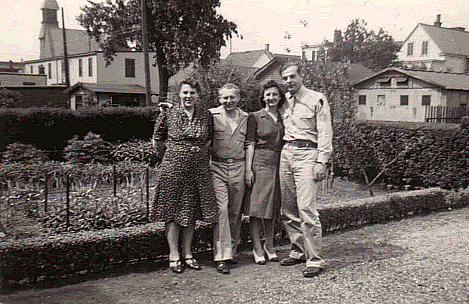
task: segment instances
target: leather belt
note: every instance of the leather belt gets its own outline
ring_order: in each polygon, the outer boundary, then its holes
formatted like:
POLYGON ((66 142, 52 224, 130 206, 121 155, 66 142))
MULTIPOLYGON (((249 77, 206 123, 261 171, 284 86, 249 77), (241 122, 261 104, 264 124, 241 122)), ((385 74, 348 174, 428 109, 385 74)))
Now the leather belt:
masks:
POLYGON ((246 160, 244 158, 240 159, 230 158, 220 158, 214 155, 212 155, 212 161, 218 162, 229 163, 233 163, 242 161, 246 160))
POLYGON ((305 140, 293 140, 291 141, 286 141, 287 144, 300 148, 308 147, 313 148, 317 148, 317 143, 311 142, 313 141, 305 140))

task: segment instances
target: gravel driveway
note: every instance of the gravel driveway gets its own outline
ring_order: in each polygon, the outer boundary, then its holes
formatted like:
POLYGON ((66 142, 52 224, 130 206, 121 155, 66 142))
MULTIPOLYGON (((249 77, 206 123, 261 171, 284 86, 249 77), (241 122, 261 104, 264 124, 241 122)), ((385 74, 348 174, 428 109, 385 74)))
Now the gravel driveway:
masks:
MULTIPOLYGON (((180 275, 173 274, 167 268, 137 273, 129 273, 114 277, 103 278, 57 288, 27 290, 12 294, 0 296, 0 302, 5 304, 16 303, 354 303, 469 303, 469 207, 448 212, 436 213, 334 234, 324 237, 324 254, 329 262, 327 272, 319 277, 306 279, 301 274, 302 265, 283 267, 276 263, 260 266, 253 263, 252 252, 242 253, 240 262, 229 276, 216 273, 208 255, 198 257, 204 267, 201 272, 187 271, 180 275)), ((284 258, 288 253, 288 246, 280 246, 276 250, 284 258)))

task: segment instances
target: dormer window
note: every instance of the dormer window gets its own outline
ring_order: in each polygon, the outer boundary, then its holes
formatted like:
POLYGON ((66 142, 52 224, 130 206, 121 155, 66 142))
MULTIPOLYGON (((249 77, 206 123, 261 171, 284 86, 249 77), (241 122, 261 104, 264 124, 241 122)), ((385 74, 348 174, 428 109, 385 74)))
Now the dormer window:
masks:
POLYGON ((377 80, 379 84, 380 87, 390 87, 391 85, 391 77, 385 77, 381 78, 377 80))
POLYGON ((408 87, 409 83, 409 81, 408 77, 400 77, 396 78, 396 83, 398 87, 408 87))
POLYGON ((413 52, 414 44, 412 43, 408 43, 407 46, 407 56, 413 56, 413 52))

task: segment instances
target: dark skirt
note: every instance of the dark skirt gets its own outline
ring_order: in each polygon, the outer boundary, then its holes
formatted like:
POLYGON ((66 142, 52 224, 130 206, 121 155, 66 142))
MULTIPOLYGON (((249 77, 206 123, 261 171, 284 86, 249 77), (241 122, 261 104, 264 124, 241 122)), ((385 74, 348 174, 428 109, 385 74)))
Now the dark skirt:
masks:
POLYGON ((280 152, 266 149, 256 149, 254 155, 253 161, 254 183, 250 192, 251 192, 245 203, 245 215, 266 219, 273 219, 278 216, 279 212, 280 202, 279 180, 278 171, 279 166, 280 152))

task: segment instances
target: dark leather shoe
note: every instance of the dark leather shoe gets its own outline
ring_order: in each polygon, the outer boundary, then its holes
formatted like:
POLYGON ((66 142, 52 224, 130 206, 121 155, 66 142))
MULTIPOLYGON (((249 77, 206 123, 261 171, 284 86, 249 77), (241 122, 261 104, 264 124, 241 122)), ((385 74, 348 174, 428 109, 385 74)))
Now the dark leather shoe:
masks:
POLYGON ((303 271, 304 278, 305 277, 314 277, 324 272, 326 270, 323 268, 319 267, 315 267, 309 266, 311 267, 306 267, 303 271))
POLYGON ((177 273, 181 273, 185 270, 184 269, 182 265, 181 261, 170 261, 170 268, 173 272, 177 273))
POLYGON ((289 257, 288 258, 282 259, 280 263, 280 265, 285 266, 292 266, 301 263, 305 262, 305 261, 298 259, 296 259, 289 257))
POLYGON ((226 260, 225 262, 230 265, 233 265, 238 264, 238 260, 237 259, 233 257, 231 260, 226 260))
POLYGON ((222 274, 230 274, 230 270, 226 262, 224 261, 219 261, 221 262, 217 262, 216 267, 217 271, 222 274))
POLYGON ((185 266, 192 269, 197 270, 201 270, 202 268, 194 258, 188 258, 190 259, 185 259, 185 266))

